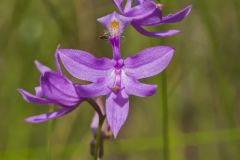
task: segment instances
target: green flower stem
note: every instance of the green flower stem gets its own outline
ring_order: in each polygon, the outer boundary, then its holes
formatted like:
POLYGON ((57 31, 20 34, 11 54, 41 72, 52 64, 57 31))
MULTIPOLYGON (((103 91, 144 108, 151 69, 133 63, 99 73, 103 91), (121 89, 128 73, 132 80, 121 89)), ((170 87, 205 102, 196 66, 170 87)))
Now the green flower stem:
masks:
MULTIPOLYGON (((47 139, 46 154, 46 160, 51 160, 51 145, 52 135, 53 125, 53 121, 51 120, 49 121, 48 122, 47 135, 47 139)), ((54 110, 54 106, 50 106, 49 108, 49 112, 52 112, 54 110)))
POLYGON ((99 116, 99 120, 97 132, 96 137, 96 143, 94 153, 94 160, 98 160, 99 150, 101 140, 102 128, 105 118, 105 116, 99 116))
POLYGON ((98 114, 99 118, 98 126, 97 131, 96 137, 96 141, 94 153, 94 160, 98 160, 99 150, 101 140, 102 128, 105 118, 105 115, 102 113, 100 105, 98 105, 98 103, 94 100, 90 98, 86 98, 88 99, 85 99, 94 109, 98 114))
POLYGON ((84 99, 94 108, 94 110, 98 113, 99 117, 104 117, 103 112, 102 114, 101 108, 93 99, 89 98, 86 98, 88 99, 84 99))
POLYGON ((169 160, 169 154, 170 156, 169 147, 169 130, 168 125, 169 127, 168 116, 168 103, 167 86, 167 74, 166 69, 164 72, 163 70, 162 77, 162 105, 163 109, 162 114, 163 130, 163 159, 165 160, 169 160))

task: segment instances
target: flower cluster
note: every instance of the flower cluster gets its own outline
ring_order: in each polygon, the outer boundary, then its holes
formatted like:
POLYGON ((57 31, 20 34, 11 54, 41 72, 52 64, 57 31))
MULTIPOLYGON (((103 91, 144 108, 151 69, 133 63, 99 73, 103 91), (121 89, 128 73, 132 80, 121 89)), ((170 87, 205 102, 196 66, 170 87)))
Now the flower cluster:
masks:
MULTIPOLYGON (((82 101, 91 99, 97 97, 106 96, 105 106, 98 109, 97 113, 106 114, 106 121, 102 131, 105 133, 110 130, 116 139, 120 129, 127 119, 129 108, 129 96, 133 95, 141 97, 152 96, 156 91, 157 86, 152 84, 145 84, 138 81, 144 78, 151 77, 160 73, 169 65, 174 53, 174 48, 167 46, 158 46, 147 48, 134 55, 124 59, 121 56, 120 44, 123 32, 127 26, 131 24, 137 31, 146 36, 155 37, 162 37, 171 36, 179 32, 178 30, 171 30, 156 32, 151 32, 144 29, 143 26, 158 26, 163 24, 174 23, 181 21, 188 15, 191 10, 191 5, 174 14, 163 16, 162 12, 163 8, 163 4, 158 4, 151 0, 137 0, 134 4, 132 0, 127 0, 125 4, 123 0, 113 0, 120 13, 114 12, 97 20, 108 29, 107 39, 112 48, 112 59, 104 57, 98 58, 87 52, 82 50, 57 48, 55 55, 55 60, 57 72, 52 71, 52 70, 36 61, 35 63, 41 74, 40 79, 40 86, 35 88, 37 95, 33 95, 21 89, 19 91, 27 102, 37 104, 58 105, 60 109, 52 112, 27 118, 26 121, 32 123, 38 123, 61 117, 72 111, 80 105, 82 101), (74 77, 78 79, 90 82, 90 84, 85 85, 72 83, 63 73, 60 66, 60 61, 68 72, 74 77)), ((96 129, 99 119, 99 115, 95 114, 92 125, 94 136, 96 133, 96 129)))

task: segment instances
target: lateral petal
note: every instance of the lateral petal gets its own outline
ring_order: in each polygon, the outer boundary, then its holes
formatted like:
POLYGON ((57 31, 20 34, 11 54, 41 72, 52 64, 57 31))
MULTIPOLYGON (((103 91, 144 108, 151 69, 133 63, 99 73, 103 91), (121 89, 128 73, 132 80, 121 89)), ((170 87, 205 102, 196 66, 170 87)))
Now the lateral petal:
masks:
POLYGON ((181 21, 188 16, 191 11, 192 7, 192 5, 190 5, 185 8, 174 14, 170 14, 166 16, 164 16, 161 23, 175 23, 181 21))
POLYGON ((171 36, 176 34, 179 33, 179 30, 170 30, 158 32, 151 32, 146 30, 140 26, 136 23, 132 23, 133 27, 139 32, 144 35, 147 36, 158 38, 171 36))
POLYGON ((113 0, 113 1, 115 5, 119 10, 122 14, 123 10, 122 4, 123 0, 113 0))
POLYGON ((123 74, 122 77, 124 88, 125 92, 129 95, 133 95, 142 97, 151 96, 156 93, 157 85, 151 85, 142 83, 133 78, 123 74))
POLYGON ((52 102, 44 98, 41 98, 37 96, 33 95, 26 91, 22 89, 18 89, 19 93, 22 95, 23 99, 29 103, 37 104, 40 105, 47 104, 51 104, 52 102))
POLYGON ((124 8, 124 12, 125 12, 129 11, 132 7, 132 0, 127 0, 126 4, 124 8))
POLYGON ((61 66, 59 61, 60 57, 59 56, 58 51, 60 47, 60 45, 58 45, 57 49, 56 49, 54 57, 55 61, 56 68, 58 73, 62 75, 62 71, 61 66))
POLYGON ((106 100, 106 114, 109 125, 112 131, 115 138, 117 138, 118 132, 125 122, 127 118, 129 109, 129 100, 128 95, 124 92, 126 91, 122 90, 116 94, 113 92, 111 92, 108 96, 106 100))
POLYGON ((88 81, 92 82, 96 82, 99 78, 103 77, 109 74, 109 72, 113 66, 113 62, 110 59, 106 58, 100 58, 98 59, 93 56, 90 54, 84 51, 79 50, 67 49, 58 49, 59 56, 64 66, 71 75, 79 79, 88 81))
POLYGON ((30 118, 26 118, 25 121, 29 123, 39 123, 48 121, 54 119, 59 118, 69 113, 78 107, 76 105, 75 107, 67 108, 62 108, 58 110, 51 112, 38 115, 29 117, 30 118))
POLYGON ((42 97, 43 95, 42 89, 41 86, 38 86, 34 88, 35 90, 36 96, 38 97, 42 97))
POLYGON ((39 62, 40 61, 35 60, 34 62, 37 68, 41 74, 44 74, 46 72, 51 71, 51 69, 44 65, 39 62))
POLYGON ((77 92, 80 97, 89 97, 87 98, 101 96, 109 94, 111 91, 111 87, 113 86, 114 82, 114 77, 109 77, 107 78, 100 78, 96 83, 92 83, 87 85, 81 85, 77 84, 75 85, 77 92))
POLYGON ((133 18, 134 21, 142 19, 152 14, 157 8, 156 6, 153 2, 149 1, 144 1, 144 2, 130 9, 126 12, 125 11, 124 16, 131 18, 133 18))
POLYGON ((161 72, 167 67, 171 60, 174 52, 175 50, 172 48, 168 46, 155 46, 157 47, 148 48, 143 50, 134 56, 130 57, 125 60, 124 59, 125 71, 126 75, 130 76, 136 79, 140 79, 150 77, 160 73, 161 72))
POLYGON ((41 77, 41 82, 40 82, 44 96, 46 97, 57 104, 61 105, 62 106, 74 106, 78 104, 81 99, 80 99, 72 82, 65 78, 65 77, 54 72, 47 72, 42 76, 41 77))
POLYGON ((193 5, 190 5, 181 10, 176 13, 172 14, 168 14, 167 16, 161 17, 159 15, 158 11, 155 12, 151 15, 140 22, 138 23, 144 26, 157 26, 162 24, 175 23, 179 22, 186 18, 189 14, 191 12, 192 6, 193 5))

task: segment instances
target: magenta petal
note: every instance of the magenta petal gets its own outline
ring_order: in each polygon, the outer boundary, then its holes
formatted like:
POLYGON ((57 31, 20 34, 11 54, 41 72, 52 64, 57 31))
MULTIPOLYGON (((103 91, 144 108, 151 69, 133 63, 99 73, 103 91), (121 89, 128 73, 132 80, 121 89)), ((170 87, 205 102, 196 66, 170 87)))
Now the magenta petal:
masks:
POLYGON ((38 87, 35 87, 35 92, 37 97, 42 97, 43 95, 42 88, 40 86, 36 86, 38 87))
POLYGON ((100 78, 105 76, 108 75, 113 66, 113 64, 111 60, 107 58, 102 58, 98 59, 93 56, 90 54, 84 51, 79 50, 67 49, 59 49, 58 51, 61 60, 64 66, 67 70, 69 72, 75 77, 79 79, 88 81, 95 82, 100 78))
POLYGON ((112 92, 111 93, 107 98, 106 101, 106 114, 108 122, 109 125, 112 131, 115 138, 117 138, 118 133, 120 129, 125 122, 127 118, 129 109, 129 102, 128 95, 124 92, 126 91, 122 90, 116 94, 112 92))
POLYGON ((144 19, 143 19, 140 21, 138 21, 138 24, 144 26, 157 26, 163 24, 172 23, 176 23, 181 21, 188 16, 192 8, 192 5, 190 5, 176 13, 172 14, 170 14, 166 16, 163 17, 159 16, 159 13, 162 11, 160 10, 159 9, 155 11, 152 15, 150 15, 144 19))
POLYGON ((132 0, 127 0, 124 10, 124 12, 125 12, 129 11, 132 7, 132 0))
POLYGON ((157 8, 155 4, 153 2, 149 1, 147 1, 143 2, 143 3, 132 8, 127 12, 124 13, 124 16, 131 18, 135 19, 133 20, 136 21, 134 20, 139 20, 144 18, 152 14, 157 8))
POLYGON ((40 61, 35 60, 34 62, 37 68, 41 74, 45 74, 43 73, 47 72, 52 70, 39 62, 40 61))
POLYGON ((142 19, 140 19, 136 21, 135 20, 135 24, 138 24, 140 26, 154 26, 156 24, 160 23, 162 19, 162 10, 158 8, 159 9, 157 9, 146 17, 142 19))
POLYGON ((181 21, 186 17, 188 16, 191 11, 192 7, 192 5, 190 5, 185 8, 174 14, 170 14, 166 16, 165 15, 160 23, 164 24, 165 23, 175 23, 181 21))
POLYGON ((49 121, 49 120, 59 118, 67 114, 77 108, 78 107, 73 107, 69 108, 62 108, 58 110, 51 112, 38 115, 30 117, 25 119, 26 122, 31 123, 39 123, 49 121))
POLYGON ((96 82, 91 84, 85 85, 75 85, 77 91, 79 96, 82 97, 94 97, 101 96, 109 94, 110 91, 111 93, 111 87, 113 86, 114 82, 114 77, 109 76, 111 77, 107 78, 102 78, 100 79, 96 82))
POLYGON ((33 95, 22 89, 18 89, 19 93, 22 95, 23 99, 29 103, 39 104, 40 105, 47 104, 51 104, 51 103, 50 101, 43 98, 41 98, 37 96, 33 95))
POLYGON ((144 2, 146 0, 138 0, 136 1, 140 4, 144 2))
POLYGON ((123 9, 122 4, 123 0, 113 0, 114 3, 121 13, 122 11, 123 13, 123 9))
POLYGON ((148 36, 158 38, 171 36, 176 34, 179 33, 179 30, 170 30, 158 32, 151 32, 146 30, 137 24, 136 23, 132 23, 133 27, 139 32, 146 36, 148 36))
POLYGON ((154 85, 144 84, 140 82, 133 78, 126 75, 123 75, 122 78, 125 92, 129 95, 133 95, 142 97, 151 96, 156 93, 157 85, 154 85))
POLYGON ((60 47, 60 46, 59 44, 55 52, 54 59, 55 57, 55 62, 57 70, 58 73, 61 74, 62 74, 61 66, 59 60, 60 57, 59 56, 58 51, 60 47))
POLYGON ((125 69, 125 74, 135 78, 136 79, 140 79, 150 77, 157 74, 161 72, 167 67, 171 60, 174 52, 174 49, 170 47, 166 46, 158 46, 156 47, 148 48, 141 51, 141 52, 134 56, 127 58, 124 62, 126 68, 125 69))
POLYGON ((74 86, 71 81, 70 81, 64 77, 54 72, 46 72, 41 78, 41 85, 43 92, 44 96, 45 96, 52 101, 53 101, 58 104, 64 106, 74 106, 78 104, 80 100, 74 86))

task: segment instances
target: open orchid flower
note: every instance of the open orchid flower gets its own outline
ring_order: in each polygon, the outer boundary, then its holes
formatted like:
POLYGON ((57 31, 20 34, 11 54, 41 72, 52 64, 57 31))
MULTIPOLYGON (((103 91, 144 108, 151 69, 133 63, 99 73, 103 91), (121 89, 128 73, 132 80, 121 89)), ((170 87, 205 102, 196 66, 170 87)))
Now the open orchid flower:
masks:
POLYGON ((175 23, 182 21, 184 18, 188 16, 191 10, 192 6, 193 5, 190 5, 174 14, 168 14, 167 16, 163 16, 162 13, 163 6, 162 4, 158 4, 151 0, 137 0, 137 4, 136 6, 132 6, 133 2, 133 0, 127 0, 127 1, 124 8, 123 5, 124 0, 113 0, 114 3, 118 9, 120 13, 124 16, 132 19, 131 23, 132 25, 137 31, 146 36, 155 37, 162 37, 171 36, 178 33, 180 31, 178 30, 169 30, 165 31, 155 32, 148 31, 143 28, 145 26, 159 26, 164 24, 175 23))
POLYGON ((144 84, 138 81, 140 79, 150 77, 155 75, 163 71, 168 65, 174 53, 174 49, 170 47, 166 46, 158 46, 154 47, 145 49, 136 55, 128 58, 124 60, 120 58, 114 58, 116 57, 120 57, 120 50, 113 50, 113 55, 116 55, 112 60, 107 58, 101 58, 99 59, 84 51, 79 50, 67 49, 59 49, 58 52, 60 58, 67 71, 75 77, 79 79, 93 82, 95 82, 87 85, 76 85, 76 89, 81 97, 89 97, 106 96, 106 116, 111 129, 116 139, 118 133, 120 129, 124 123, 127 117, 129 108, 129 95, 133 95, 142 97, 149 96, 153 95, 155 93, 157 86, 153 85, 144 84))
POLYGON ((44 122, 49 120, 58 118, 63 116, 74 110, 82 101, 82 100, 77 93, 74 84, 63 75, 62 74, 58 60, 57 53, 55 58, 58 71, 59 72, 55 72, 43 65, 37 61, 35 61, 35 63, 37 67, 41 74, 40 81, 40 86, 36 87, 35 88, 36 93, 37 94, 33 95, 26 91, 22 89, 18 89, 25 101, 36 104, 41 105, 53 105, 55 104, 61 107, 57 110, 49 113, 45 113, 40 115, 33 116, 26 119, 25 120, 30 123, 37 123, 44 122))

